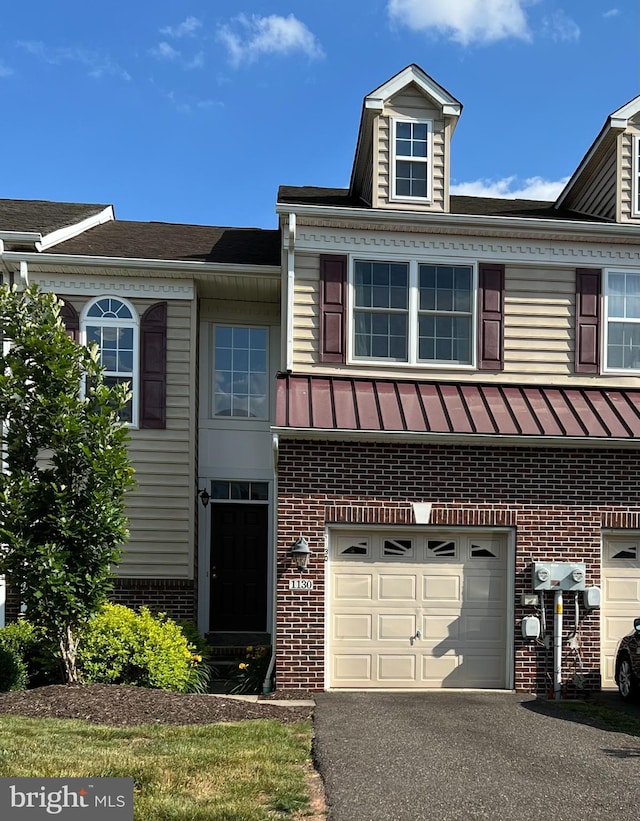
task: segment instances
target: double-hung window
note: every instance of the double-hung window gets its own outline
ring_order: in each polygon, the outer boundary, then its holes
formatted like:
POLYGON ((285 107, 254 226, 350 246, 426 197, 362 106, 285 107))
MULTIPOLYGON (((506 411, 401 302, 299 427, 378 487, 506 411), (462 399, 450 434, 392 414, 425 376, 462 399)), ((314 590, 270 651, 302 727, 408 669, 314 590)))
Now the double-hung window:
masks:
POLYGON ((411 364, 473 366, 475 358, 474 340, 476 292, 475 266, 427 263, 419 261, 395 262, 355 259, 353 265, 352 359, 356 361, 390 361, 411 364))
POLYGON ((392 132, 392 199, 429 200, 431 196, 431 121, 399 120, 394 119, 392 132))
POLYGON ((128 383, 132 392, 132 397, 120 413, 120 420, 137 426, 138 388, 138 318, 133 307, 123 299, 111 297, 93 299, 84 309, 82 327, 86 344, 95 343, 99 349, 100 363, 105 370, 105 383, 110 386, 123 382, 128 383))
POLYGON ((619 271, 611 270, 606 273, 605 294, 605 305, 606 323, 605 336, 606 370, 615 371, 640 371, 640 271, 619 271))
POLYGON ((214 328, 214 346, 213 417, 267 419, 269 411, 267 382, 268 372, 268 330, 264 328, 219 325, 214 328))

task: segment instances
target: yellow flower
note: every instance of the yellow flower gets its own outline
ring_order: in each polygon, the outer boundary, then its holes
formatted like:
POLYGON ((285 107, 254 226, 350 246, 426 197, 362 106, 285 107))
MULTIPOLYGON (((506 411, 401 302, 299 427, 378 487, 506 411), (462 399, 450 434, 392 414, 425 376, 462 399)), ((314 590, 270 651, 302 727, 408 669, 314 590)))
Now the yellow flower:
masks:
POLYGON ((192 660, 197 663, 203 662, 202 661, 202 656, 197 654, 192 656, 192 660))
POLYGON ((239 665, 239 669, 241 670, 245 670, 248 669, 249 665, 246 663, 240 663, 239 665))
POLYGON ((248 646, 246 649, 247 654, 249 654, 253 652, 253 646, 248 646))

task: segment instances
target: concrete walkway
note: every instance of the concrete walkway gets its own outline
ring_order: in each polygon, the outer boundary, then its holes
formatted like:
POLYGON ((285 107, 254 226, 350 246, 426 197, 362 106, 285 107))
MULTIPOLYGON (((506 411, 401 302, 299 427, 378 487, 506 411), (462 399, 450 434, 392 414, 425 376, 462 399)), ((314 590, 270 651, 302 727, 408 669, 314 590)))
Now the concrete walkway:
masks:
POLYGON ((549 710, 532 697, 509 693, 438 692, 434 693, 326 693, 318 695, 315 718, 317 764, 325 781, 331 821, 466 821, 470 818, 496 821, 574 821, 585 818, 594 821, 637 821, 640 813, 640 738, 594 728, 566 710, 549 710))

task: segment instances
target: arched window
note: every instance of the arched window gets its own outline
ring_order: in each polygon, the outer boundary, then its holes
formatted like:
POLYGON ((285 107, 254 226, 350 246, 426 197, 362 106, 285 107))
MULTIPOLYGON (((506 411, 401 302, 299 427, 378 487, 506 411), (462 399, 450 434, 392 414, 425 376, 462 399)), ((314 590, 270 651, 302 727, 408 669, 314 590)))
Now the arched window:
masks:
POLYGON ((89 302, 83 311, 81 324, 83 340, 86 344, 96 343, 100 352, 100 361, 105 369, 105 382, 111 386, 120 382, 130 383, 133 396, 121 413, 121 419, 135 426, 138 422, 138 395, 139 391, 138 376, 139 345, 138 318, 134 308, 122 298, 100 297, 89 302))

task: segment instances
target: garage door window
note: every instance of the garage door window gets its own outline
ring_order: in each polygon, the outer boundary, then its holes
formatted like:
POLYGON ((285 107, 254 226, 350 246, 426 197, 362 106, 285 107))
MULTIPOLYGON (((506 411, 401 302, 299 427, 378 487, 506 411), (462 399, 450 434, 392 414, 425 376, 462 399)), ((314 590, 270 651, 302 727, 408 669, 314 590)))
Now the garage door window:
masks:
POLYGON ((401 539, 399 540, 385 539, 383 546, 383 556, 406 557, 413 557, 413 542, 409 539, 401 539))
POLYGON ((497 551, 493 547, 489 547, 486 545, 471 543, 471 558, 498 558, 497 551))
POLYGON ((342 540, 338 549, 338 554, 341 556, 369 556, 369 544, 367 539, 355 541, 342 540))
POLYGON ((611 560, 627 560, 629 559, 634 560, 638 559, 638 549, 637 545, 629 545, 615 551, 611 556, 611 560))
POLYGON ((456 558, 456 545, 454 541, 428 540, 427 547, 427 554, 429 558, 456 558))

